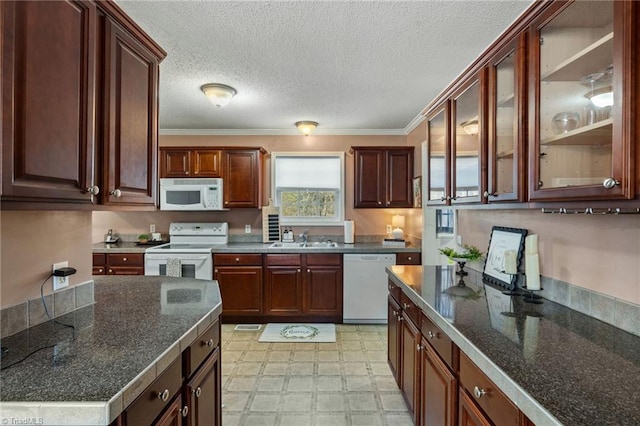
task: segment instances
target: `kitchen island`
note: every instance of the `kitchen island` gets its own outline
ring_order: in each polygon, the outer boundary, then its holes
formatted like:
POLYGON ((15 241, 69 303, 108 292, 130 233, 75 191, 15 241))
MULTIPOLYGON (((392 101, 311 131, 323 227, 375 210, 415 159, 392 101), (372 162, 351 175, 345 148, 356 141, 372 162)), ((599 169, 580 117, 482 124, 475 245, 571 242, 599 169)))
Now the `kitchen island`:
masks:
MULTIPOLYGON (((473 271, 461 279, 455 272, 455 266, 393 266, 388 268, 390 291, 397 287, 406 306, 415 305, 422 316, 422 342, 430 347, 431 358, 455 360, 440 370, 451 373, 451 386, 460 403, 454 414, 469 420, 469 406, 479 416, 486 416, 497 425, 502 423, 491 419, 491 409, 501 415, 505 413, 503 405, 527 416, 512 424, 529 425, 528 419, 536 425, 635 425, 640 424, 640 338, 590 317, 545 299, 542 304, 526 304, 522 296, 511 296, 501 293, 505 289, 483 282, 481 273, 473 271), (439 344, 447 340, 455 355, 447 359, 439 344), (509 403, 491 406, 499 395, 505 395, 509 403), (483 374, 493 383, 485 381, 481 386, 483 374), (457 283, 464 281, 464 291, 457 283), (470 374, 475 369, 480 374, 470 374)), ((423 394, 422 401, 429 401, 423 394)))
MULTIPOLYGON (((147 423, 155 419, 154 408, 145 405, 154 384, 162 385, 157 399, 162 407, 177 402, 182 393, 183 377, 187 378, 210 359, 219 354, 220 325, 218 319, 223 309, 217 282, 182 278, 109 276, 95 278, 95 303, 2 340, 3 353, 0 377, 0 419, 4 424, 19 424, 26 419, 35 419, 33 424, 62 425, 108 425, 121 416, 141 419, 153 415, 147 423)), ((219 357, 216 369, 219 376, 219 357)), ((215 399, 208 404, 215 406, 215 399)))

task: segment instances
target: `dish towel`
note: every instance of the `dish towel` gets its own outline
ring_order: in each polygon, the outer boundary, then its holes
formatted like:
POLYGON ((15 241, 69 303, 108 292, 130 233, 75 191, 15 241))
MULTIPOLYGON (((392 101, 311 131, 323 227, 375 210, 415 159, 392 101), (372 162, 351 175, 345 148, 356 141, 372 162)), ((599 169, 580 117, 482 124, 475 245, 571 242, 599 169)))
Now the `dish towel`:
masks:
POLYGON ((178 258, 169 258, 167 259, 166 270, 166 276, 173 277, 181 277, 182 275, 181 260, 178 258))

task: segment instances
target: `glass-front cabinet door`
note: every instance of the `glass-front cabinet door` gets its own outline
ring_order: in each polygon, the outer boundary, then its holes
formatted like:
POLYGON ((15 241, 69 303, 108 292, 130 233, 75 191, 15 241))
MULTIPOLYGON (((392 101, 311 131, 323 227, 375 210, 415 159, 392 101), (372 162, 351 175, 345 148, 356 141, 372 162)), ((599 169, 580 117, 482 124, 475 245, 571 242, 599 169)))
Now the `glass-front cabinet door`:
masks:
POLYGON ((452 96, 451 118, 452 126, 451 132, 452 136, 451 145, 452 149, 451 196, 452 203, 480 202, 481 184, 481 173, 483 121, 481 103, 481 81, 479 77, 469 81, 452 96))
POLYGON ((530 155, 531 174, 529 188, 529 200, 541 200, 628 198, 633 196, 629 163, 632 131, 625 122, 629 122, 633 54, 628 47, 632 45, 631 28, 624 28, 632 20, 633 2, 579 0, 572 2, 559 2, 553 5, 533 23, 531 31, 531 63, 530 86, 536 103, 531 112, 530 155))
POLYGON ((449 133, 447 130, 447 126, 449 111, 449 103, 447 100, 442 106, 436 109, 427 118, 427 150, 428 166, 426 186, 427 192, 426 203, 430 205, 440 205, 449 204, 450 196, 448 189, 450 180, 449 177, 449 133))
POLYGON ((524 127, 527 121, 523 119, 525 109, 524 96, 526 84, 522 78, 524 67, 524 38, 522 35, 495 55, 489 62, 489 82, 488 89, 489 95, 488 176, 487 189, 483 193, 484 202, 517 201, 523 201, 525 180, 524 167, 524 127))

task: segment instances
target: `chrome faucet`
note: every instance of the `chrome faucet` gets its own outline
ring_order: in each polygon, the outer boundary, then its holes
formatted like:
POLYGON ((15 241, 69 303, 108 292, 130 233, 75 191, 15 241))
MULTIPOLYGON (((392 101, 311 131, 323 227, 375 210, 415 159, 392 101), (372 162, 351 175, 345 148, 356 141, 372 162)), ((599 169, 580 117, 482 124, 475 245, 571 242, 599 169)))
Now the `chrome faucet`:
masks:
POLYGON ((308 239, 308 229, 305 229, 302 234, 299 235, 299 237, 303 243, 307 243, 308 239))

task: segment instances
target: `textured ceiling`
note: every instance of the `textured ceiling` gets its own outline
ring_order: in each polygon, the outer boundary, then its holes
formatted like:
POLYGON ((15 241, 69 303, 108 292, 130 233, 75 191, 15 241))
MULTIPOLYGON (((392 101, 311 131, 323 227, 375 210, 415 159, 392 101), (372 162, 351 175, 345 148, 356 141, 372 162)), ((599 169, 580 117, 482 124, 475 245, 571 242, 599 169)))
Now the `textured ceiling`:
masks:
POLYGON ((127 1, 117 0, 118 4, 169 53, 161 65, 160 88, 160 129, 169 129, 215 129, 211 133, 242 131, 252 133, 294 133, 293 122, 300 120, 319 121, 318 133, 404 133, 426 105, 459 74, 529 6, 530 1, 203 1, 127 1), (233 86, 239 92, 227 107, 218 108, 209 103, 199 88, 202 84, 215 82, 233 86))

